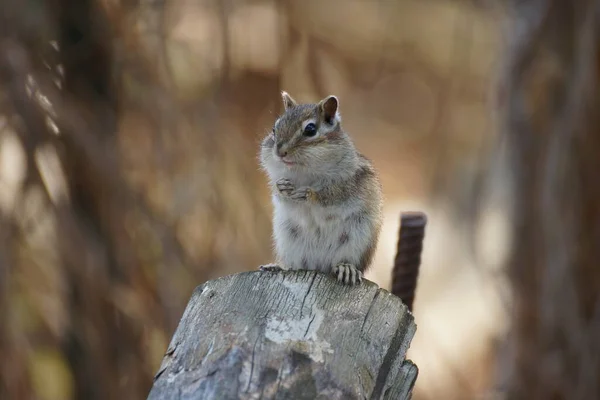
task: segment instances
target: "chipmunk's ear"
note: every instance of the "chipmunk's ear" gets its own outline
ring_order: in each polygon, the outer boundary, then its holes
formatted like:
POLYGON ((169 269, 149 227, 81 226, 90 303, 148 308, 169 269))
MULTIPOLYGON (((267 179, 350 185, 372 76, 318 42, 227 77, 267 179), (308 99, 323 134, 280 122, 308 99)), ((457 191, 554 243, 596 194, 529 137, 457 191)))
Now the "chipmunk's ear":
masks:
POLYGON ((339 120, 340 118, 338 110, 339 106, 339 102, 336 96, 331 95, 323 99, 319 104, 319 108, 320 112, 324 119, 328 124, 333 124, 335 120, 339 120))
POLYGON ((282 91, 281 95, 283 100, 284 108, 286 111, 290 108, 291 108, 297 105, 296 101, 286 92, 284 91, 282 91))

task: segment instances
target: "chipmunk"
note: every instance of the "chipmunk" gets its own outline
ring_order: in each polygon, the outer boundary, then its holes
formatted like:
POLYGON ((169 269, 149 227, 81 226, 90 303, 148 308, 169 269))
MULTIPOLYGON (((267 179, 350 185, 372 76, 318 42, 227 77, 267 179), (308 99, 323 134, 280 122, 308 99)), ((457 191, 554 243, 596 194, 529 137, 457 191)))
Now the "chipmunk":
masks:
POLYGON ((331 95, 315 104, 298 104, 287 92, 282 92, 284 112, 276 121, 272 130, 262 141, 260 152, 261 166, 269 178, 274 208, 273 223, 273 234, 277 263, 261 265, 259 270, 270 271, 290 269, 316 270, 334 274, 341 283, 353 285, 362 282, 363 275, 372 262, 382 225, 382 190, 376 173, 370 161, 357 151, 351 139, 342 128, 338 98, 331 95))

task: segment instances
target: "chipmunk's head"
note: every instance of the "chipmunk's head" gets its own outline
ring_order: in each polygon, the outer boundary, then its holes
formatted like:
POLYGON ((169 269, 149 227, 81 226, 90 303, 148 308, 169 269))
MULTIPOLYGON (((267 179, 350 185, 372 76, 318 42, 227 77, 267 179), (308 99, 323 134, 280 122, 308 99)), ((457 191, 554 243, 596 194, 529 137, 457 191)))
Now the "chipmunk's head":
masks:
POLYGON ((309 104, 298 104, 287 92, 282 92, 284 112, 276 121, 271 132, 262 142, 261 157, 266 167, 311 170, 318 173, 322 170, 338 163, 350 155, 354 155, 354 148, 352 143, 341 127, 341 118, 339 112, 339 102, 336 96, 328 96, 317 103, 309 104))

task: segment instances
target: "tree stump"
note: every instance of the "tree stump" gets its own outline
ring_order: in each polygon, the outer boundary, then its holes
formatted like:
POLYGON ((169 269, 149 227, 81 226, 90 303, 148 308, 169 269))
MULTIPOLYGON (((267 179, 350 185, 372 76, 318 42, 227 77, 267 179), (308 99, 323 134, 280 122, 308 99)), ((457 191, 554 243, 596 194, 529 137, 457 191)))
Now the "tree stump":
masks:
POLYGON ((196 288, 168 348, 148 398, 152 400, 165 399, 311 399, 409 399, 418 373, 417 366, 404 358, 416 330, 413 316, 397 297, 366 280, 354 287, 344 286, 328 275, 312 271, 263 272, 257 271, 237 274, 210 281, 196 288))

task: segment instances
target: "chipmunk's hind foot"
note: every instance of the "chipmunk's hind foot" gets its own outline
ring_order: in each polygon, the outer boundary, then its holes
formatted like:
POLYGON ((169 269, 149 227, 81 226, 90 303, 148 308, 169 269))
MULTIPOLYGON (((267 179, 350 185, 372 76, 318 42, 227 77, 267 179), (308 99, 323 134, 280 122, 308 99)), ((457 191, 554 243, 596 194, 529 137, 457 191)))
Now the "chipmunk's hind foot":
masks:
POLYGON ((354 265, 346 263, 340 263, 333 268, 333 273, 337 278, 338 281, 345 285, 356 285, 362 283, 363 275, 361 271, 357 269, 354 265))
POLYGON ((278 264, 272 263, 268 263, 270 264, 261 265, 259 266, 259 270, 265 272, 280 272, 285 270, 280 266, 278 264))

